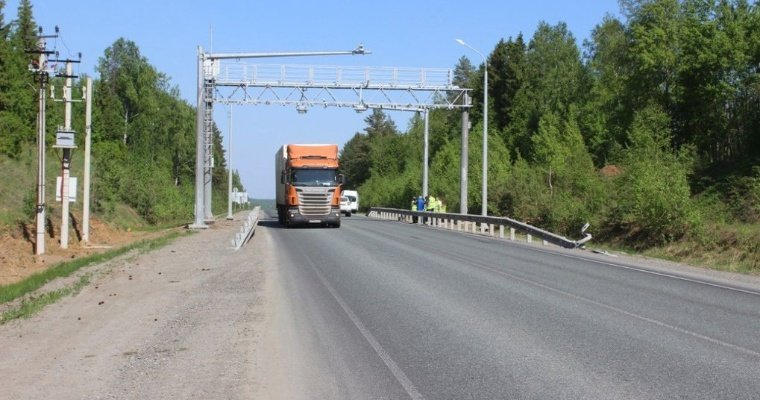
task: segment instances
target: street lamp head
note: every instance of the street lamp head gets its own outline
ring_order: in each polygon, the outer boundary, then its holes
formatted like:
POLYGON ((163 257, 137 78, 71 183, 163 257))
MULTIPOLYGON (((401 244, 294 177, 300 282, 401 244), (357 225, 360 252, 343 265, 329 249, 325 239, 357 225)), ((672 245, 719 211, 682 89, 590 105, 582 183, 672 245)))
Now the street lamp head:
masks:
POLYGON ((466 46, 467 46, 466 42, 465 42, 461 39, 455 39, 455 41, 461 45, 466 46))
POLYGON ((352 54, 357 55, 363 55, 369 53, 365 51, 363 44, 360 43, 357 48, 352 51, 352 54))

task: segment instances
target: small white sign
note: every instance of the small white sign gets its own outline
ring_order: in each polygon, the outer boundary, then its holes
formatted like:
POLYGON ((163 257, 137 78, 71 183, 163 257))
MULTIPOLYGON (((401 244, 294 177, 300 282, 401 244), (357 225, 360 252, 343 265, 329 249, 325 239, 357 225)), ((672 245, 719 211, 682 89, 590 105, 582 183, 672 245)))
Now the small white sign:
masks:
POLYGON ((232 198, 234 203, 239 204, 248 204, 248 197, 247 192, 234 192, 233 190, 233 193, 232 198))
MULTIPOLYGON (((77 177, 69 177, 69 183, 68 192, 69 202, 71 203, 76 202, 77 186, 77 177)), ((56 201, 61 203, 62 185, 62 177, 58 176, 56 180, 56 201)))

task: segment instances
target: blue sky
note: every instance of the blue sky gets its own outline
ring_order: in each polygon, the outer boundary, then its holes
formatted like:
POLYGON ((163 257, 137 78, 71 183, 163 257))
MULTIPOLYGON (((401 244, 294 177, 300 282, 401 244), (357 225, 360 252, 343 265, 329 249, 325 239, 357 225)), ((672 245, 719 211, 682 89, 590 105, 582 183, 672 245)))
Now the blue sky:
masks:
MULTIPOLYGON (((259 52, 351 50, 361 43, 374 54, 361 57, 317 57, 294 59, 269 59, 267 63, 452 68, 463 54, 477 65, 481 59, 470 50, 457 44, 454 39, 461 38, 484 54, 489 53, 501 38, 515 37, 521 31, 528 41, 541 20, 553 24, 564 20, 580 44, 606 14, 619 15, 618 0, 446 1, 387 0, 383 1, 276 1, 238 0, 196 1, 131 0, 127 1, 83 0, 72 2, 57 0, 32 0, 35 19, 46 33, 52 33, 55 25, 60 26, 62 39, 57 46, 63 56, 82 52, 83 60, 78 72, 94 74, 94 67, 106 48, 121 36, 134 41, 151 64, 170 77, 185 99, 194 104, 196 92, 196 48, 201 45, 207 50, 213 45, 214 52, 240 51, 259 52)), ((297 114, 295 109, 278 106, 234 106, 232 121, 232 166, 239 171, 250 196, 257 198, 274 198, 274 153, 282 143, 336 143, 341 146, 365 126, 363 119, 366 115, 346 109, 314 109, 303 115, 297 114)), ((227 114, 222 105, 217 105, 215 113, 217 124, 224 133, 227 147, 227 114)), ((15 19, 18 0, 8 0, 4 11, 6 22, 15 19)), ((410 113, 391 113, 399 128, 406 130, 410 113)))

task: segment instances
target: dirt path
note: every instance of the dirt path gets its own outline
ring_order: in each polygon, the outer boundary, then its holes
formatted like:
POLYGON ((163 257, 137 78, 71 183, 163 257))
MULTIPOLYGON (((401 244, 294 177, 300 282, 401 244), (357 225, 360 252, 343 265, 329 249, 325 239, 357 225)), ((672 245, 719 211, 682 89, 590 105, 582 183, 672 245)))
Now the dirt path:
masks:
POLYGON ((220 221, 212 228, 178 240, 162 249, 110 265, 76 296, 63 299, 28 320, 17 320, 0 327, 0 374, 3 378, 2 399, 156 399, 160 398, 199 399, 271 398, 281 392, 285 381, 281 373, 265 367, 277 356, 277 335, 272 323, 278 296, 272 296, 273 282, 267 278, 275 273, 266 233, 259 229, 251 242, 235 253, 230 247, 230 240, 241 224, 238 220, 232 222, 220 221))

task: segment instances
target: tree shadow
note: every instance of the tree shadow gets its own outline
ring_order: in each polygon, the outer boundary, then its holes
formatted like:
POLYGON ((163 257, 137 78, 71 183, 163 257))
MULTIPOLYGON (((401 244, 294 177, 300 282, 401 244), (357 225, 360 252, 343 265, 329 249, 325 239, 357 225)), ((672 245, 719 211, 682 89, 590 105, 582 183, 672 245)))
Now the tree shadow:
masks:
POLYGON ((52 220, 51 219, 48 215, 46 218, 46 229, 48 234, 50 238, 55 238, 55 232, 52 220))
POLYGON ((69 214, 71 221, 72 228, 73 228, 75 232, 77 237, 77 241, 80 242, 82 241, 82 236, 77 219, 75 218, 74 214, 70 213, 69 214))
POLYGON ((27 224, 19 220, 18 225, 18 226, 20 230, 25 241, 26 241, 30 244, 32 248, 32 252, 34 252, 36 248, 36 242, 32 239, 32 235, 27 224))

